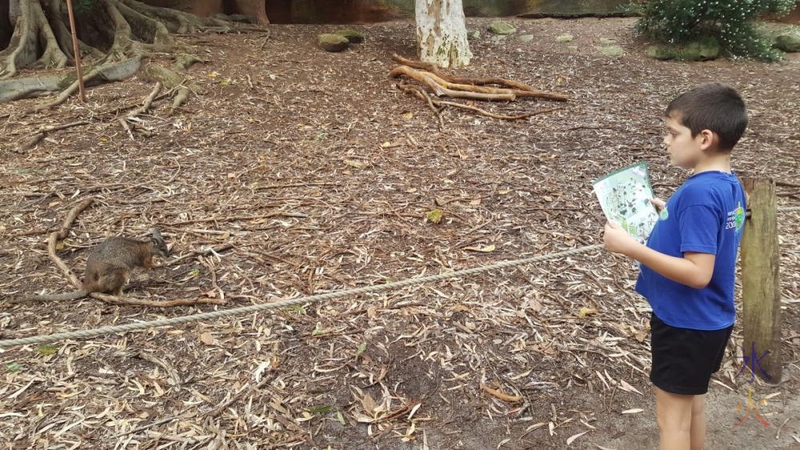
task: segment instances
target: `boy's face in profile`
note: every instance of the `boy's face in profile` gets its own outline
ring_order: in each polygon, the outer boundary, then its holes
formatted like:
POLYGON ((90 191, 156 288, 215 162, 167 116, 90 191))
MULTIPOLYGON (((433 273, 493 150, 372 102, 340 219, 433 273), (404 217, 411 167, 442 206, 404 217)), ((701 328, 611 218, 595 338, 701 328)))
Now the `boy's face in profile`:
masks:
POLYGON ((708 137, 705 130, 693 137, 690 129, 674 118, 666 116, 667 133, 664 139, 670 159, 670 163, 684 169, 693 169, 704 156, 704 152, 709 146, 707 142, 708 137))

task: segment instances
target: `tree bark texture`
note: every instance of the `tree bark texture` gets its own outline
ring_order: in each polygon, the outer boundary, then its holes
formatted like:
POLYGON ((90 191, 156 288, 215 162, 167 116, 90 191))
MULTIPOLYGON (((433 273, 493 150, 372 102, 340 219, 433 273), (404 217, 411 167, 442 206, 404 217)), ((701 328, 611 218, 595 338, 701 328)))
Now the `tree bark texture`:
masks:
POLYGON ((468 66, 472 56, 468 42, 462 0, 416 0, 416 10, 417 38, 420 60, 432 63, 444 68, 468 66))

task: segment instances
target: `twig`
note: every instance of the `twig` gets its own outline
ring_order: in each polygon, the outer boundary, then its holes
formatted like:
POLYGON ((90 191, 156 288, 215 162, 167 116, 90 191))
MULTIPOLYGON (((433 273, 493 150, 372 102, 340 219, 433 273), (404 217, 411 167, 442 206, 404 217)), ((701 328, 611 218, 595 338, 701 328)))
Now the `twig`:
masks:
POLYGON ((125 432, 120 433, 112 437, 113 439, 117 439, 121 437, 140 432, 159 425, 179 419, 189 409, 185 409, 180 413, 174 416, 164 418, 146 425, 140 426, 125 432))
POLYGON ((482 383, 480 383, 481 389, 503 401, 508 402, 518 402, 522 400, 522 397, 519 396, 509 395, 495 389, 493 389, 482 383))
POLYGON ((253 220, 258 220, 267 218, 278 217, 305 218, 309 216, 302 214, 279 212, 272 212, 267 214, 255 216, 234 216, 222 218, 216 217, 202 218, 186 221, 174 223, 167 223, 165 226, 175 227, 206 222, 229 222, 253 220))
POLYGON ((183 261, 183 260, 197 256, 202 256, 214 253, 219 253, 233 248, 233 244, 224 244, 214 248, 206 248, 201 250, 193 251, 193 252, 168 262, 163 265, 166 266, 171 266, 183 261))
POLYGON ((205 258, 200 258, 202 264, 210 271, 211 277, 212 285, 218 293, 221 300, 225 300, 225 294, 217 282, 217 277, 216 272, 214 268, 211 263, 205 261, 205 258))
POLYGON ((142 106, 133 111, 128 114, 127 118, 132 118, 137 116, 147 111, 150 107, 152 103, 160 91, 162 87, 161 81, 155 83, 156 84, 153 90, 145 99, 142 106))
POLYGON ((253 392, 263 387, 274 379, 274 373, 273 376, 264 378, 256 385, 249 388, 245 387, 226 402, 222 403, 213 409, 200 415, 200 418, 211 417, 215 417, 221 413, 234 403, 240 399, 246 394, 253 392))
POLYGON ((41 141, 45 137, 47 133, 72 127, 88 124, 90 122, 84 121, 80 121, 56 126, 50 126, 42 127, 28 139, 24 141, 13 150, 15 153, 22 153, 32 148, 41 141))
POLYGON ((793 187, 800 188, 800 184, 799 184, 788 182, 777 180, 775 182, 776 186, 793 187))
POLYGON ((72 285, 78 289, 81 289, 81 282, 59 257, 56 254, 56 246, 58 241, 66 238, 73 223, 79 214, 93 203, 94 198, 87 198, 71 210, 62 225, 60 230, 50 234, 48 244, 48 254, 53 262, 58 266, 68 279, 72 285))
MULTIPOLYGON (((139 106, 139 102, 134 103, 120 107, 110 108, 104 111, 100 112, 96 115, 101 116, 116 115, 122 112, 139 106)), ((152 100, 153 102, 161 100, 172 95, 172 90, 159 95, 152 100)))
POLYGON ((278 189, 296 187, 301 187, 316 186, 314 187, 323 186, 333 186, 337 183, 321 182, 313 182, 311 183, 292 183, 272 185, 263 186, 259 186, 255 188, 255 190, 278 189))
POLYGON ((228 302, 219 299, 203 298, 165 300, 161 301, 147 300, 128 297, 120 297, 94 292, 89 294, 90 297, 112 304, 121 305, 152 306, 150 307, 167 307, 191 305, 202 304, 208 304, 223 305, 228 302))
MULTIPOLYGON (((406 92, 414 95, 421 99, 426 100, 432 105, 441 106, 450 106, 470 110, 482 115, 496 119, 507 120, 518 120, 527 118, 536 115, 555 111, 561 109, 560 107, 553 108, 517 115, 505 115, 493 113, 479 108, 454 102, 444 101, 436 99, 431 99, 424 90, 416 86, 401 82, 397 84, 398 88, 406 92)), ((436 113, 437 111, 434 107, 436 113)))
POLYGON ((32 148, 40 142, 45 136, 45 132, 37 132, 17 146, 12 152, 18 153, 22 153, 32 148))
POLYGON ((134 141, 135 139, 132 130, 130 126, 125 118, 120 117, 119 116, 118 121, 127 132, 131 140, 134 141))
POLYGON ((551 112, 562 109, 561 107, 551 108, 528 113, 525 113, 517 115, 505 115, 493 113, 479 108, 448 101, 438 101, 441 104, 474 111, 487 117, 505 120, 518 120, 528 118, 537 115, 551 112))
POLYGON ((441 110, 437 109, 433 102, 428 93, 424 91, 421 87, 413 85, 403 82, 402 82, 397 85, 399 89, 408 92, 425 101, 436 116, 438 120, 439 124, 439 129, 440 131, 444 128, 443 119, 441 115, 441 110))

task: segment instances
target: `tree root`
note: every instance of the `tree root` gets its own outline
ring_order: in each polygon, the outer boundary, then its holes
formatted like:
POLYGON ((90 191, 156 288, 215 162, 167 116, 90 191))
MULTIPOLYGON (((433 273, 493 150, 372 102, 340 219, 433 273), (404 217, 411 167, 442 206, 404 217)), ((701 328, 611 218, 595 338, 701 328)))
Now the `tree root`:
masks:
POLYGON ((497 100, 512 101, 516 99, 516 93, 511 90, 459 84, 452 84, 431 73, 416 70, 407 66, 398 66, 390 72, 389 77, 394 78, 404 75, 426 85, 438 96, 447 96, 453 98, 464 98, 482 100, 497 100))
MULTIPOLYGON (((121 63, 120 68, 131 68, 124 61, 133 58, 138 69, 139 61, 159 52, 174 52, 181 49, 174 41, 173 34, 206 31, 226 32, 242 28, 227 21, 216 18, 200 18, 191 14, 170 9, 150 6, 135 0, 92 0, 92 14, 85 13, 79 26, 98 31, 84 34, 90 41, 78 41, 82 59, 94 61, 95 70, 87 70, 87 81, 112 81, 121 79, 109 74, 113 63, 121 63)), ((72 40, 67 20, 66 9, 62 0, 19 0, 19 14, 7 48, 0 52, 0 80, 14 77, 21 68, 36 66, 63 68, 73 57, 72 40)), ((39 94, 63 90, 58 99, 36 108, 37 110, 57 105, 74 93, 73 77, 61 75, 19 80, 8 83, 0 83, 0 102, 11 101, 39 94)), ((157 77, 168 90, 186 83, 184 79, 165 68, 157 77)), ((181 72, 201 59, 183 54, 175 68, 181 72)), ((190 92, 200 92, 199 87, 188 85, 188 91, 179 92, 180 103, 186 100, 190 92)))
POLYGON ((50 67, 63 68, 67 62, 67 57, 59 47, 58 42, 39 1, 19 1, 20 16, 17 20, 15 28, 8 47, 0 53, 0 79, 5 79, 15 76, 20 68, 32 65, 43 65, 50 67), (45 47, 41 57, 37 57, 39 39, 44 40, 45 47))
MULTIPOLYGON (((91 84, 97 84, 99 80, 101 82, 119 81, 128 78, 137 72, 141 64, 141 60, 138 56, 118 63, 107 64, 91 69, 84 77, 84 82, 87 86, 91 84)), ((29 112, 35 112, 61 104, 79 88, 78 81, 74 80, 70 85, 63 90, 56 99, 47 103, 36 106, 29 112)), ((72 80, 76 77, 71 74, 62 79, 62 83, 72 80)))
POLYGON ((173 100, 169 113, 170 115, 187 101, 191 92, 187 87, 183 86, 178 89, 178 90, 173 100))
POLYGON ((395 78, 407 77, 420 84, 413 84, 401 81, 397 84, 397 88, 426 102, 436 115, 439 121, 439 129, 443 128, 441 110, 449 106, 472 111, 484 116, 504 120, 518 120, 559 109, 555 108, 514 115, 496 114, 474 106, 432 98, 424 88, 430 89, 437 97, 464 98, 476 100, 494 100, 513 101, 520 97, 529 97, 540 98, 558 101, 565 101, 569 98, 563 95, 539 91, 522 83, 499 78, 475 79, 457 77, 443 73, 436 65, 406 59, 395 54, 392 59, 403 64, 390 71, 389 76, 395 78), (493 87, 488 84, 500 85, 505 87, 493 87))
POLYGON ((471 78, 459 77, 446 74, 437 66, 433 64, 408 59, 394 53, 393 60, 403 65, 411 68, 423 70, 435 75, 441 80, 452 83, 464 85, 477 86, 483 86, 493 84, 506 87, 517 92, 516 96, 534 97, 557 101, 568 101, 569 97, 565 95, 545 92, 537 90, 521 82, 499 78, 471 78))
POLYGON ((503 120, 519 120, 528 118, 532 116, 555 111, 562 108, 553 108, 527 113, 516 115, 506 115, 493 113, 479 108, 454 102, 444 101, 433 99, 430 96, 424 89, 419 86, 401 82, 395 86, 402 91, 415 96, 427 102, 432 110, 436 115, 439 121, 439 129, 444 127, 441 116, 441 110, 448 106, 470 110, 487 117, 503 120))
POLYGON ((162 84, 159 82, 157 82, 153 90, 145 99, 142 106, 133 111, 127 115, 128 119, 138 116, 138 115, 146 112, 150 107, 152 103, 162 88, 162 84))
POLYGON ((153 7, 137 1, 131 0, 119 0, 128 7, 144 15, 158 19, 165 24, 169 32, 173 33, 182 34, 201 32, 212 28, 216 31, 230 31, 232 28, 229 22, 220 19, 212 18, 200 18, 191 14, 171 9, 153 7))

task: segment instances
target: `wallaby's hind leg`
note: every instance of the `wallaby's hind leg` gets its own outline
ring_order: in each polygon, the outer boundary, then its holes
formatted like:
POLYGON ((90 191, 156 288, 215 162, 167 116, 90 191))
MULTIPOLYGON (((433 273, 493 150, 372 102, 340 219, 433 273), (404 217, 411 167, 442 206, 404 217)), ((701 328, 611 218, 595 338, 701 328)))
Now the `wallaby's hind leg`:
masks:
POLYGON ((124 285, 129 281, 129 271, 123 268, 118 269, 111 269, 107 271, 100 276, 99 283, 102 287, 104 292, 110 292, 117 296, 121 296, 124 285))

